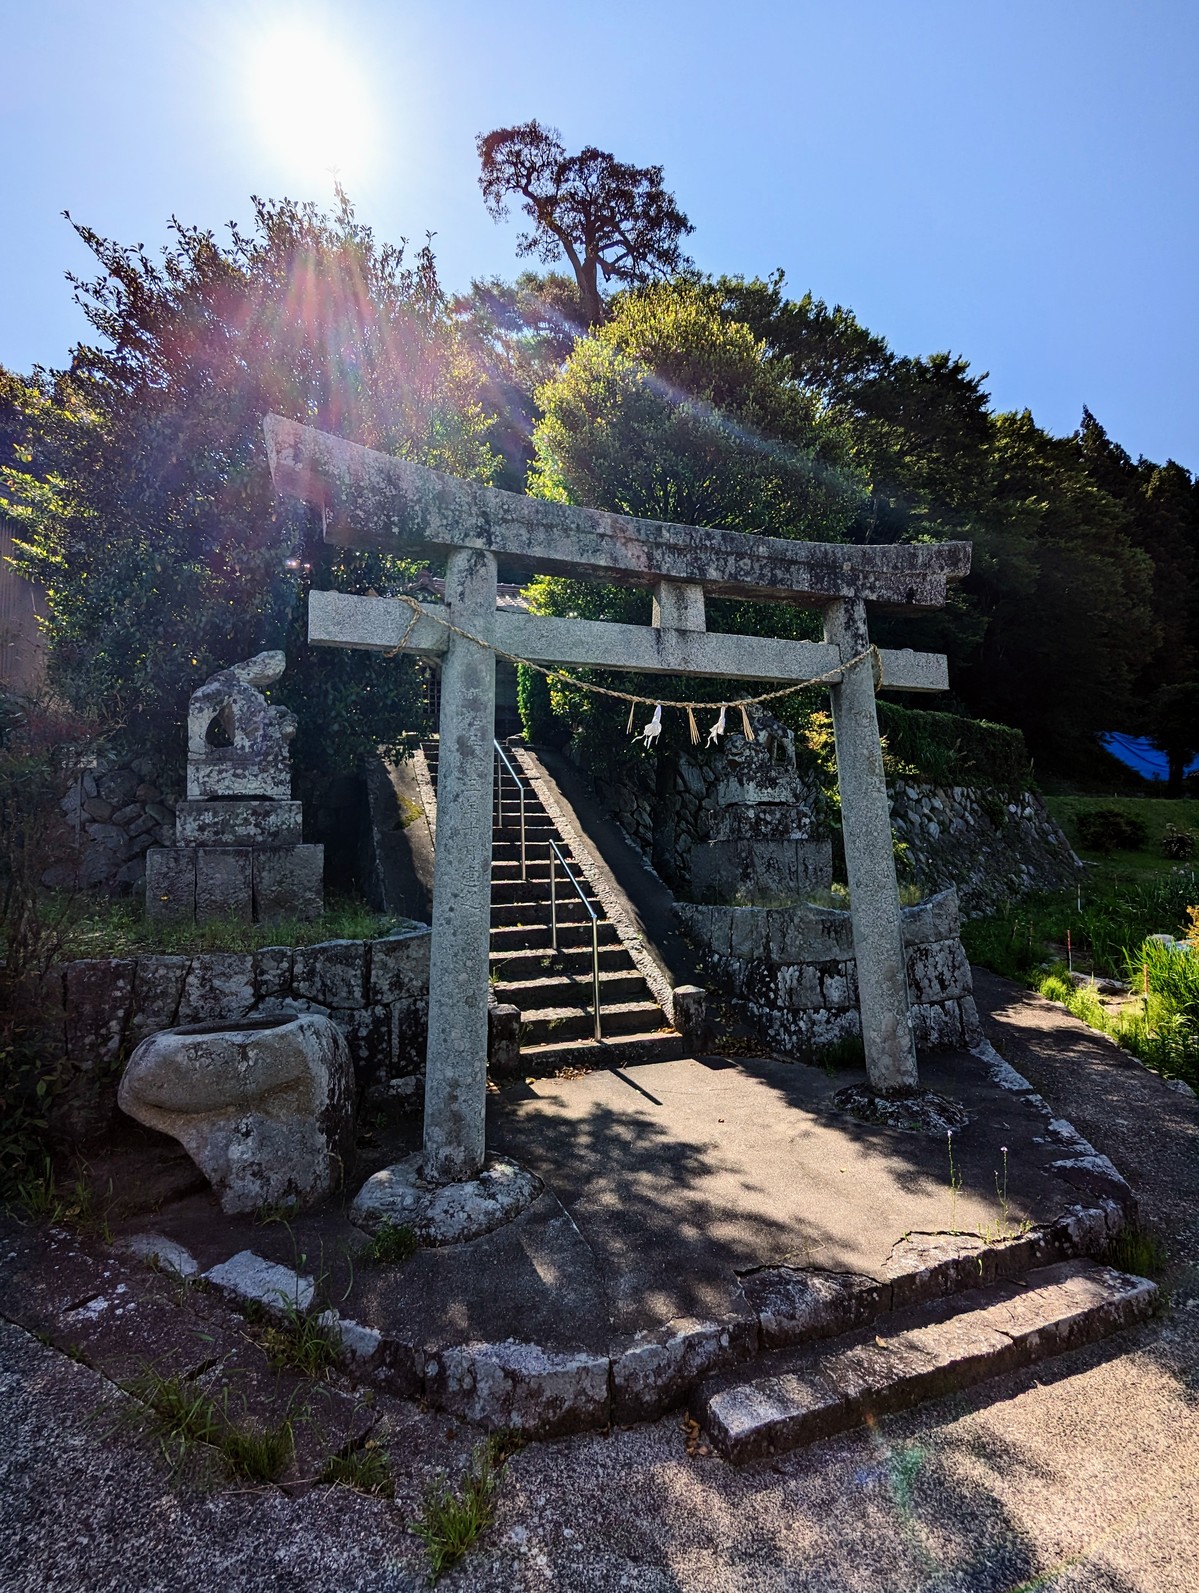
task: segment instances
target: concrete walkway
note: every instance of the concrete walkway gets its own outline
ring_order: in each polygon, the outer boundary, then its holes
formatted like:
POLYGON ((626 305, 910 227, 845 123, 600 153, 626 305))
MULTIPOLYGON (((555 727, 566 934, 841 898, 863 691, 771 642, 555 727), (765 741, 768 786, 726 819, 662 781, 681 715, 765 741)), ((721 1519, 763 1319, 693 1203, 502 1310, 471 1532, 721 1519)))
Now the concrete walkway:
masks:
MULTIPOLYGON (((847 1437, 737 1471, 710 1457, 688 1456, 678 1415, 649 1426, 531 1446, 508 1463, 495 1526, 444 1586, 456 1589, 694 1590, 698 1593, 816 1590, 1093 1590, 1097 1593, 1169 1593, 1193 1586, 1199 1511, 1199 1104, 1172 1091, 1059 1010, 982 974, 977 989, 989 1033, 1002 1054, 1134 1182, 1145 1218, 1162 1228, 1172 1255, 1172 1309, 1144 1329, 847 1437)), ((424 1551, 406 1528, 432 1472, 461 1467, 474 1435, 449 1421, 395 1401, 388 1440, 398 1480, 394 1505, 322 1487, 294 1499, 276 1490, 191 1495, 173 1487, 154 1448, 106 1418, 128 1402, 92 1373, 6 1325, 0 1336, 0 1586, 25 1589, 414 1589, 426 1585, 424 1551)))

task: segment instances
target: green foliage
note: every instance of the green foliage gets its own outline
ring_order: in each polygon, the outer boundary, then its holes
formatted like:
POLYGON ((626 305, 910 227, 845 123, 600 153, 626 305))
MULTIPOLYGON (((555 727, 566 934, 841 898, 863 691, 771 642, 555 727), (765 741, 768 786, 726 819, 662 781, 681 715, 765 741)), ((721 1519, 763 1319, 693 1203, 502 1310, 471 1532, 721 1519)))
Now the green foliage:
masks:
POLYGON ((533 745, 543 745, 556 736, 559 725, 553 712, 549 681, 542 673, 521 664, 517 669, 517 704, 525 739, 533 745))
POLYGON ((1097 807, 1114 809, 1144 828, 1147 839, 1140 848, 1118 854, 1111 864, 1107 860, 1112 854, 1097 854, 1097 868, 1104 874, 1113 866, 1122 871, 1134 870, 1156 875, 1174 872, 1163 863, 1165 835, 1171 827, 1199 828, 1199 801, 1188 797, 1177 802, 1163 797, 1126 796, 1107 796, 1102 799, 1092 796, 1051 794, 1045 799, 1052 817, 1061 825, 1075 849, 1086 850, 1080 829, 1080 819, 1097 807))
POLYGON ((1082 811, 1077 816, 1076 825, 1079 838, 1085 848, 1100 853, 1109 854, 1118 850, 1140 850, 1145 844, 1149 835, 1144 821, 1135 815, 1116 807, 1104 806, 1082 811))
POLYGON ((1105 1033, 1155 1071, 1199 1086, 1199 954, 1148 937, 1137 948, 1124 951, 1125 971, 1131 988, 1140 994, 1139 1000, 1115 1009, 1106 1008, 1092 986, 1071 981, 1060 966, 1036 982, 1040 995, 1065 1005, 1072 1014, 1091 1027, 1105 1033))
POLYGON ((19 567, 46 590, 53 682, 70 703, 119 725, 138 747, 180 759, 186 698, 210 673, 267 646, 286 648, 290 665, 278 691, 300 720, 294 754, 299 768, 344 771, 360 753, 418 722, 422 698, 414 665, 406 661, 385 670, 352 651, 309 652, 305 595, 311 586, 388 594, 404 582, 413 567, 380 555, 339 550, 322 542, 318 516, 274 501, 261 432, 262 416, 272 411, 468 477, 488 480, 494 467, 472 369, 446 307, 427 247, 409 264, 402 248, 379 244, 342 194, 333 216, 290 202, 257 201, 252 231, 231 227, 228 243, 179 223, 161 261, 76 226, 101 265, 98 277, 75 288, 97 340, 78 349, 69 372, 0 395, 0 439, 15 430, 19 445, 0 457, 0 493, 20 523, 19 567))
POLYGON ((1102 1257, 1105 1263, 1121 1271, 1150 1279, 1160 1278, 1167 1270, 1169 1259, 1167 1248, 1158 1234, 1135 1221, 1124 1225, 1106 1247, 1102 1257))
POLYGON ((227 1388, 220 1403, 209 1392, 180 1375, 165 1376, 153 1368, 127 1382, 125 1389, 153 1415, 165 1458, 180 1472, 198 1459, 197 1446, 207 1446, 219 1455, 231 1477, 256 1484, 274 1481, 294 1457, 294 1425, 289 1418, 271 1429, 231 1419, 227 1388))
POLYGON ((86 1165, 76 1165, 74 1178, 69 1185, 60 1185, 52 1158, 48 1153, 43 1153, 38 1166, 28 1165, 23 1170, 23 1176, 14 1177, 11 1204, 32 1221, 70 1229, 84 1237, 98 1238, 107 1243, 111 1238, 109 1220, 112 1192, 111 1181, 105 1191, 102 1204, 86 1165))
POLYGON ((534 434, 536 456, 529 489, 537 496, 609 509, 649 519, 836 541, 846 529, 862 488, 846 457, 844 439, 813 398, 785 379, 747 327, 720 319, 691 284, 671 282, 624 297, 607 324, 577 343, 562 369, 536 396, 544 412, 534 434))
POLYGON ((938 785, 980 785, 1001 791, 1027 790, 1033 775, 1023 734, 1008 726, 969 719, 960 715, 909 709, 881 699, 877 705, 880 730, 886 741, 886 755, 894 767, 938 785))
POLYGON ((338 1364, 340 1343, 333 1329, 321 1316, 302 1312, 293 1302, 284 1300, 281 1305, 279 1319, 265 1322, 259 1331, 259 1339, 272 1365, 311 1378, 321 1378, 338 1364))
POLYGON ((1195 831, 1168 824, 1162 835, 1161 849, 1164 856, 1173 860, 1184 861, 1194 858, 1196 847, 1195 831))
POLYGON ((388 1452, 369 1438, 363 1447, 329 1459, 318 1480, 325 1483, 339 1483, 366 1494, 386 1498, 393 1498, 395 1489, 388 1452))
POLYGON ((1032 895, 991 915, 968 920, 962 927, 962 942, 970 960, 1014 980, 1026 980, 1065 952, 1067 931, 1071 934, 1075 969, 1120 977, 1125 967, 1125 948, 1159 932, 1175 934, 1182 930, 1196 888, 1192 877, 1159 866, 1159 873, 1118 866, 1099 869, 1086 880, 1079 894, 1074 890, 1032 895))
POLYGON ((841 306, 831 309, 810 295, 790 301, 781 272, 768 280, 725 277, 705 286, 711 300, 729 320, 747 324, 794 383, 823 400, 847 437, 851 458, 869 485, 846 532, 853 541, 878 542, 965 537, 974 543, 973 570, 942 611, 924 617, 871 621, 879 644, 920 646, 949 653, 954 693, 979 717, 1020 726, 1043 764, 1070 755, 1095 731, 1136 722, 1146 690, 1146 658, 1158 659, 1157 678, 1185 678, 1199 616, 1193 568, 1199 543, 1199 496, 1189 475, 1176 467, 1128 466, 1132 479, 1103 466, 1091 416, 1075 438, 1052 438, 1024 413, 991 414, 981 379, 959 358, 943 352, 924 358, 899 357, 841 306), (1173 625, 1172 668, 1184 668, 1182 677, 1161 672, 1166 624, 1173 625))
POLYGON ((385 1265, 398 1265, 410 1260, 420 1246, 414 1229, 409 1224, 394 1224, 389 1220, 384 1220, 371 1238, 370 1243, 357 1252, 355 1259, 362 1265, 372 1266, 385 1265))
POLYGON ((430 1578, 435 1584, 445 1572, 458 1562, 494 1519, 495 1497, 500 1475, 508 1457, 520 1445, 512 1443, 509 1434, 501 1433, 476 1446, 469 1468, 455 1490, 443 1476, 425 1492, 422 1515, 411 1529, 425 1544, 430 1556, 430 1578))

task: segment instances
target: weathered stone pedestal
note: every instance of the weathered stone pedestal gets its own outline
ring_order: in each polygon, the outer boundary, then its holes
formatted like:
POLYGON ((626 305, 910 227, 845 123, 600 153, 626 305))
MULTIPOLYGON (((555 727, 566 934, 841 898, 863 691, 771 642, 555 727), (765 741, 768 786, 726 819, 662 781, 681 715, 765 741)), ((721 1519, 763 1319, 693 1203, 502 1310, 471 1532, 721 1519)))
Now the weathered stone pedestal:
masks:
POLYGON ((809 789, 796 771, 794 752, 789 741, 762 734, 773 721, 758 713, 759 740, 747 741, 740 734, 729 735, 725 750, 729 769, 714 791, 716 806, 710 817, 710 840, 694 845, 691 854, 692 892, 697 901, 752 906, 777 906, 796 902, 831 882, 831 843, 827 834, 818 832, 809 789))
POLYGON ((288 744, 295 733, 295 718, 288 709, 268 704, 259 687, 271 685, 284 672, 285 655, 272 651, 215 674, 190 700, 188 722, 188 799, 177 805, 175 847, 151 849, 147 856, 147 916, 161 920, 204 921, 226 917, 265 922, 291 917, 303 919, 319 917, 323 910, 323 846, 302 843, 302 804, 292 800, 288 744))

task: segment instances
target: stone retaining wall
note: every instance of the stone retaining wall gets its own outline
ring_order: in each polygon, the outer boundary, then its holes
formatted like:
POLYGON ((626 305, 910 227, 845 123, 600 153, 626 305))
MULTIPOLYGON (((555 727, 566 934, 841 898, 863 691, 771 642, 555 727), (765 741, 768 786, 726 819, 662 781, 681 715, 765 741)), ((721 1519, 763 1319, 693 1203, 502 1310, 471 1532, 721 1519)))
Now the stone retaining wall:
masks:
MULTIPOLYGON (((904 779, 890 780, 888 790, 895 837, 907 847, 900 871, 930 893, 954 885, 965 918, 981 915, 1031 891, 1061 889, 1074 883, 1079 866, 1065 836, 1035 792, 1007 796, 985 789, 965 787, 946 788, 904 779)), ((691 893, 691 848, 708 840, 714 788, 728 771, 724 756, 666 748, 656 759, 643 759, 621 765, 614 773, 597 769, 592 775, 598 796, 667 885, 678 894, 691 893)), ((818 814, 825 800, 813 781, 811 801, 818 814)))
POLYGON ((64 819, 60 858, 43 878, 46 885, 61 889, 95 889, 114 894, 139 893, 145 884, 145 853, 150 847, 174 844, 176 798, 153 759, 143 757, 111 764, 101 762, 94 770, 84 770, 59 803, 64 819))
POLYGON ((909 874, 926 890, 955 885, 965 918, 985 914, 1032 891, 1064 889, 1074 883, 1081 868, 1065 836, 1035 792, 1006 797, 990 791, 966 787, 940 787, 899 780, 889 787, 892 824, 897 840, 906 844, 909 874))
MULTIPOLYGON (((808 1057, 831 1045, 861 1038, 850 913, 806 905, 782 908, 736 907, 678 902, 675 908, 684 930, 704 952, 709 981, 732 998, 735 1009, 782 1053, 808 1057)), ((981 1033, 973 997, 970 967, 960 944, 957 895, 951 888, 916 906, 901 910, 911 1014, 917 1047, 955 1047, 974 1044, 981 1033)))
POLYGON ((157 1031, 181 1025, 302 1011, 327 1015, 346 1035, 360 1086, 411 1080, 390 1093, 416 1096, 424 1060, 427 1029, 429 928, 421 925, 372 941, 337 940, 304 947, 267 947, 251 953, 206 953, 178 956, 151 954, 121 959, 85 959, 56 966, 31 993, 38 1017, 38 1038, 46 1054, 62 1057, 53 1127, 62 1138, 81 1143, 104 1134, 115 1118, 117 1085, 125 1060, 140 1040, 157 1031))

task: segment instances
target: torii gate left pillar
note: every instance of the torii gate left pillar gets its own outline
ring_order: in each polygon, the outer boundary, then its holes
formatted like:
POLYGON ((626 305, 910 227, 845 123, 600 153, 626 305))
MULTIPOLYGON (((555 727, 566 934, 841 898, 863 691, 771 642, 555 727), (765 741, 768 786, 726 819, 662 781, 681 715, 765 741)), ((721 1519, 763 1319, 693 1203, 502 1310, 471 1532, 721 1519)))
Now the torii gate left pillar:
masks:
MULTIPOLYGON (((490 925, 495 692, 495 651, 450 631, 442 668, 436 846, 435 850, 423 1149, 425 1177, 439 1184, 472 1178, 482 1169, 485 1151, 484 1116, 488 1046, 488 981, 478 975, 488 964, 490 925)), ((496 616, 497 564, 492 552, 460 548, 447 555, 445 596, 450 622, 484 641, 492 641, 496 616)))

